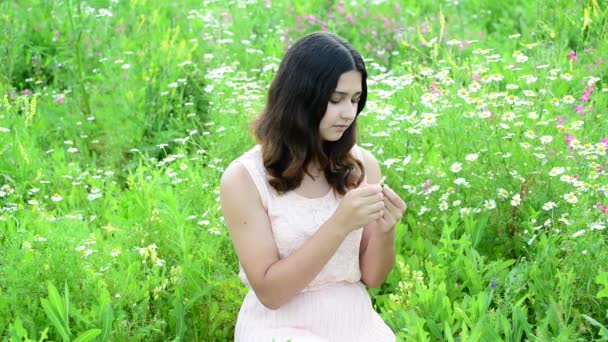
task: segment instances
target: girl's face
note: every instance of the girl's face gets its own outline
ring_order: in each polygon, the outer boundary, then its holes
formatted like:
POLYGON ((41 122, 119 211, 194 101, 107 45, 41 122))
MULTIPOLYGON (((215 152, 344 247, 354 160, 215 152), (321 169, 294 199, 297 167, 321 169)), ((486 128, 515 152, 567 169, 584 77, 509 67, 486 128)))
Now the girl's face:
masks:
POLYGON ((345 131, 349 128, 356 118, 358 105, 362 89, 361 87, 362 81, 360 71, 352 70, 342 74, 339 79, 336 87, 331 96, 325 113, 319 125, 319 131, 321 138, 325 141, 336 141, 340 139, 345 131))

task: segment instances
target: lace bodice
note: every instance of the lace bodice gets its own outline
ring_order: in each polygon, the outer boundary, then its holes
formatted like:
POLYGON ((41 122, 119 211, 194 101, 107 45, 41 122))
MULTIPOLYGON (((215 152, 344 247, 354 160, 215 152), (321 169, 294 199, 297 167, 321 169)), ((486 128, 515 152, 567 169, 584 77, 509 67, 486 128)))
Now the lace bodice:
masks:
MULTIPOLYGON (((279 195, 269 184, 267 180, 267 174, 263 166, 261 146, 257 145, 236 160, 245 166, 256 186, 269 217, 274 239, 281 259, 288 257, 316 232, 323 223, 330 218, 338 206, 341 196, 337 195, 331 189, 325 196, 318 198, 306 198, 292 191, 279 195)), ((350 233, 344 240, 334 255, 307 288, 308 289, 330 283, 343 281, 354 282, 359 281, 361 277, 359 265, 359 249, 362 233, 362 227, 350 233)), ((355 145, 353 149, 354 156, 363 161, 359 147, 355 145)), ((241 266, 239 276, 246 285, 250 285, 241 266)))

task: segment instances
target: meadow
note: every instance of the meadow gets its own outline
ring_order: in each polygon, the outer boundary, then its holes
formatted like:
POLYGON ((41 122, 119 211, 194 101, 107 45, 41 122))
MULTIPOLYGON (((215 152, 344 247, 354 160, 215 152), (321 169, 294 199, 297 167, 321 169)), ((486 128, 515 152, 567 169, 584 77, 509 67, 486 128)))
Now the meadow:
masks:
POLYGON ((388 184, 406 200, 409 209, 397 229, 397 264, 382 287, 370 290, 375 308, 402 341, 608 341, 608 60, 608 6, 599 0, 571 1, 458 0, 428 1, 126 0, 0 1, 0 171, 0 338, 4 341, 232 341, 235 318, 247 289, 239 282, 237 259, 222 219, 218 190, 220 176, 230 162, 255 144, 247 126, 263 107, 267 90, 288 44, 311 31, 330 30, 348 39, 365 57, 369 78, 369 102, 359 118, 359 144, 375 154, 388 184))

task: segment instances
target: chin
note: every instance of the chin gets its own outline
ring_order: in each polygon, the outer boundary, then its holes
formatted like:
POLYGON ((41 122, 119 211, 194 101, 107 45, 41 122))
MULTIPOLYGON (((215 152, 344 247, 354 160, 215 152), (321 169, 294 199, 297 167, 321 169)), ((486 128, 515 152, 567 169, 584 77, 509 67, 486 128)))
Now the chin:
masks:
POLYGON ((324 141, 328 141, 333 142, 337 141, 341 139, 343 135, 334 135, 336 136, 331 136, 327 137, 327 136, 322 137, 323 142, 324 141))

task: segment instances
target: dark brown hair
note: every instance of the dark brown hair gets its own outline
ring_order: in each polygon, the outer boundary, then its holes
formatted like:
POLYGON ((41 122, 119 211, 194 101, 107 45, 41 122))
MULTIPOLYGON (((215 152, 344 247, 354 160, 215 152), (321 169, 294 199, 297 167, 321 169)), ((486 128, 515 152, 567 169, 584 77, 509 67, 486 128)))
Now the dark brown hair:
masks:
POLYGON ((326 32, 316 32, 301 38, 288 49, 280 64, 278 71, 270 87, 266 105, 262 113, 253 123, 254 136, 262 148, 264 166, 272 177, 268 183, 278 192, 282 193, 296 189, 301 183, 308 166, 314 161, 318 162, 330 186, 342 196, 349 189, 358 186, 364 178, 363 164, 349 153, 356 142, 356 118, 338 141, 323 141, 319 132, 319 125, 327 109, 328 103, 341 75, 352 70, 359 71, 362 80, 360 97, 357 108, 357 117, 365 106, 367 94, 367 72, 362 57, 346 40, 334 34, 326 32))

